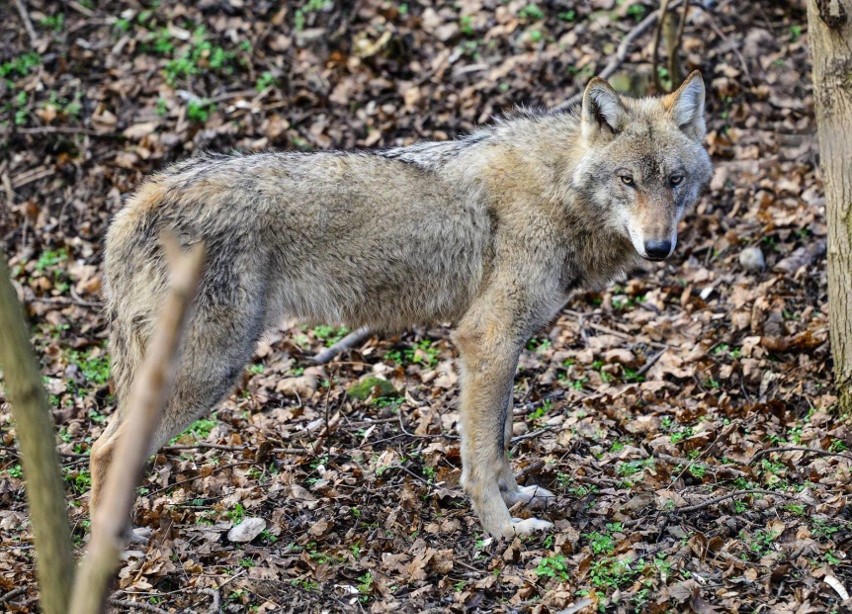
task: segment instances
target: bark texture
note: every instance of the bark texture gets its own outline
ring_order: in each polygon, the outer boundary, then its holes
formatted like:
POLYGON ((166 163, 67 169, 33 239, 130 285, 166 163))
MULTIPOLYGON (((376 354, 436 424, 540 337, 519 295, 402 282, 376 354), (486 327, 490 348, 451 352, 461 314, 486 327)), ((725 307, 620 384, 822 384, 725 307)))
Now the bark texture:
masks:
POLYGON ((813 64, 813 72, 821 167, 826 193, 826 216, 829 228, 828 255, 828 280, 831 346, 842 414, 852 411, 852 8, 850 0, 808 0, 808 32, 813 64))
POLYGON ((29 327, 11 281, 6 257, 0 252, 0 367, 3 371, 8 400, 14 416, 16 433, 26 487, 26 493, 34 537, 41 610, 47 614, 60 614, 66 612, 70 596, 74 565, 64 488, 55 446, 55 430, 36 358, 29 343, 29 327))

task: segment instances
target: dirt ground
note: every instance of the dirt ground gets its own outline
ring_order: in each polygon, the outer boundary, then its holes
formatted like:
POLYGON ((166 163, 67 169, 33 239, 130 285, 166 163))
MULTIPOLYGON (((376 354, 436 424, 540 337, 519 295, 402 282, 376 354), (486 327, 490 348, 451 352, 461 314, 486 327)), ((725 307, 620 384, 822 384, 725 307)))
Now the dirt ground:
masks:
MULTIPOLYGON (((456 354, 443 327, 372 339, 320 368, 310 358, 347 332, 334 327, 288 327, 267 336, 231 398, 154 457, 139 493, 135 519, 151 539, 127 552, 113 598, 116 610, 263 612, 279 611, 520 612, 850 612, 852 530, 850 417, 836 411, 827 336, 824 199, 819 175, 805 13, 800 2, 720 2, 691 7, 681 46, 682 69, 700 68, 708 87, 708 140, 716 171, 710 191, 683 223, 677 253, 665 264, 649 264, 605 292, 580 294, 526 347, 516 379, 513 458, 522 478, 558 492, 557 504, 539 514, 557 524, 551 533, 506 544, 486 538, 460 489, 456 354), (228 541, 227 531, 247 518, 262 518, 266 528, 247 544, 228 541)), ((575 94, 609 61, 623 37, 657 7, 650 0, 395 2, 202 0, 196 3, 28 0, 32 38, 11 1, 0 6, 0 235, 29 314, 57 426, 76 545, 82 550, 87 536, 88 451, 114 408, 100 299, 101 246, 107 222, 144 175, 197 151, 384 147, 458 135, 517 105, 551 108, 575 94)), ((34 612, 37 594, 24 488, 9 407, 0 408, 0 602, 8 611, 34 612)), ((647 30, 611 81, 622 88, 647 84, 655 34, 647 30)))

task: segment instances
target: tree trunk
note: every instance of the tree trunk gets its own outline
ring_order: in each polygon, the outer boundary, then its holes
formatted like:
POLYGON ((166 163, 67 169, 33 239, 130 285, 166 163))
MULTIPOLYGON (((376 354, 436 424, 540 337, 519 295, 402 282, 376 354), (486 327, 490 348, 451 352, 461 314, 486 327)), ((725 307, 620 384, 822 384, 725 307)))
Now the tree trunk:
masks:
POLYGON ((825 189, 828 230, 828 278, 830 337, 841 413, 848 414, 852 409, 852 2, 848 0, 808 0, 808 34, 813 64, 814 91, 820 152, 820 161, 825 189))
POLYGON ((4 255, 0 252, 0 366, 3 370, 8 399, 14 416, 17 440, 20 451, 29 509, 33 529, 41 607, 46 614, 61 614, 66 612, 70 598, 74 562, 64 488, 55 447, 55 430, 37 362, 29 342, 29 329, 10 279, 8 266, 4 255))

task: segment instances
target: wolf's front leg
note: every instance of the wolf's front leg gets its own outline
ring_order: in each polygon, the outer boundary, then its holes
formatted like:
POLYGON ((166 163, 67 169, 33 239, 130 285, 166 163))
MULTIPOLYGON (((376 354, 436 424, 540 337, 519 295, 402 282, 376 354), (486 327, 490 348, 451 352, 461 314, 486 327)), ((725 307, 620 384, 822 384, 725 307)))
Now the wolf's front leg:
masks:
POLYGON ((496 537, 510 537, 552 527, 551 523, 533 518, 520 520, 511 517, 501 489, 501 481, 504 489, 511 485, 505 483, 507 470, 513 491, 517 489, 505 451, 507 421, 511 421, 510 408, 514 374, 520 350, 520 341, 500 324, 480 314, 464 319, 454 337, 461 353, 462 375, 461 410, 462 430, 462 486, 471 499, 473 507, 485 530, 496 537))

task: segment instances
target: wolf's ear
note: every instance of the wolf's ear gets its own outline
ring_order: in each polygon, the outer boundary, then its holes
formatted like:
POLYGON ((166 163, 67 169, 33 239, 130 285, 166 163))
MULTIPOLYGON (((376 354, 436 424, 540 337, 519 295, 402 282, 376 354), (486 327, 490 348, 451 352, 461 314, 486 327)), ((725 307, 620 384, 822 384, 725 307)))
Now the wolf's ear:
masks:
POLYGON ((607 82, 599 77, 595 77, 590 81, 585 90, 582 103, 582 135, 585 140, 590 140, 601 135, 611 136, 619 133, 625 126, 628 118, 626 110, 619 96, 607 82))
POLYGON ((705 96, 705 88, 701 73, 696 69, 686 79, 677 90, 667 96, 663 100, 664 107, 671 112, 674 121, 682 131, 690 137, 698 141, 702 141, 706 133, 706 128, 704 116, 705 96))

